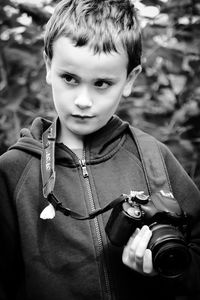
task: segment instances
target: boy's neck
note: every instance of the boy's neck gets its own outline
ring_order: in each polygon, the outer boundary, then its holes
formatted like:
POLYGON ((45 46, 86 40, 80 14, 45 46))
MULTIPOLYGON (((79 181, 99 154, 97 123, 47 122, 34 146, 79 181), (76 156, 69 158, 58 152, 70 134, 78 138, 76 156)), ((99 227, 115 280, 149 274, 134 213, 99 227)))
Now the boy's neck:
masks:
POLYGON ((57 118, 56 138, 56 142, 58 143, 62 143, 66 146, 72 150, 75 149, 83 149, 84 147, 84 136, 74 134, 74 133, 62 126, 59 118, 57 118))
POLYGON ((62 143, 68 147, 69 148, 73 150, 74 149, 83 149, 84 145, 83 137, 81 136, 76 136, 72 134, 67 134, 69 135, 64 134, 63 135, 61 131, 59 134, 58 132, 57 141, 58 143, 62 143))

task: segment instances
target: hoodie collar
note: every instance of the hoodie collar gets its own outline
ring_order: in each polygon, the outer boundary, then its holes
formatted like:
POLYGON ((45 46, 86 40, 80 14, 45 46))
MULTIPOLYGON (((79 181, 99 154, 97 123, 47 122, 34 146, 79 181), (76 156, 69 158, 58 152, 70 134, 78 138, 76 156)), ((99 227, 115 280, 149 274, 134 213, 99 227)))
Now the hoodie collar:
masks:
MULTIPOLYGON (((123 121, 117 116, 113 116, 107 124, 102 128, 95 132, 91 134, 86 136, 85 141, 85 148, 86 158, 91 159, 101 158, 109 153, 113 149, 116 147, 119 142, 120 138, 122 134, 128 127, 128 123, 123 121)), ((43 118, 36 118, 33 122, 30 130, 26 128, 22 129, 20 134, 20 138, 16 144, 9 149, 19 149, 34 155, 41 155, 43 148, 48 146, 48 139, 56 139, 56 133, 59 121, 58 117, 54 122, 52 122, 43 118)), ((56 159, 63 160, 70 156, 71 158, 71 150, 63 144, 57 144, 56 159)))
POLYGON ((119 142, 121 138, 122 134, 127 128, 129 126, 127 122, 122 121, 119 117, 115 116, 113 116, 110 120, 104 127, 93 133, 87 136, 86 135, 85 141, 86 155, 88 150, 91 159, 92 158, 100 158, 108 154, 111 150, 115 148, 119 142))

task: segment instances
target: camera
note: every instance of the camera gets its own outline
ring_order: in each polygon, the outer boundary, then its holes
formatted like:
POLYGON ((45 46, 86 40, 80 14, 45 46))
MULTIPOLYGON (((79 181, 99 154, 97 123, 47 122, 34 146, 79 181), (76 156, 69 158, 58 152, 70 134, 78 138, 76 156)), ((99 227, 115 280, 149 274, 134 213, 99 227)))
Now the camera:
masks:
POLYGON ((136 228, 140 228, 144 225, 148 225, 152 232, 152 236, 149 242, 148 247, 152 252, 153 265, 155 270, 162 276, 166 278, 175 278, 183 275, 189 266, 191 260, 191 256, 187 244, 187 231, 188 227, 186 214, 181 210, 179 205, 171 193, 166 194, 162 190, 160 193, 156 193, 152 196, 147 196, 142 192, 131 192, 130 195, 125 195, 124 200, 113 208, 105 229, 108 237, 112 244, 116 246, 125 246, 130 237, 136 228))

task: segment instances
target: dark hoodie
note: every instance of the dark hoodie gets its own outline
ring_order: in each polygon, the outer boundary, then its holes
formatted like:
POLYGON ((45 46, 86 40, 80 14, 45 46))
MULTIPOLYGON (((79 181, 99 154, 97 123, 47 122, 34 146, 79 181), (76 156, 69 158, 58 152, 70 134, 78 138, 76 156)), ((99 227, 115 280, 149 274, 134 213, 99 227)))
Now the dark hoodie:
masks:
MULTIPOLYGON (((189 177, 165 145, 158 143, 166 164, 174 195, 181 207, 189 216, 191 233, 189 245, 192 256, 192 261, 190 269, 180 280, 168 280, 158 277, 150 277, 141 275, 124 265, 121 258, 123 248, 110 245, 105 232, 105 226, 110 215, 110 211, 91 220, 78 221, 57 212, 55 218, 48 220, 41 219, 40 214, 48 204, 43 194, 40 160, 43 149, 42 136, 50 128, 55 125, 46 120, 38 118, 33 123, 31 130, 23 129, 19 141, 6 153, 0 159, 0 257, 0 300, 12 299, 85 300, 115 299, 120 300, 136 299, 140 300, 149 299, 175 299, 176 294, 190 294, 189 299, 195 299, 200 280, 200 193, 189 177)), ((86 174, 77 156, 63 144, 56 144, 55 153, 55 161, 56 179, 54 193, 63 205, 83 215, 87 215, 96 209, 103 207, 123 193, 128 194, 133 190, 148 192, 140 158, 128 124, 117 117, 113 117, 105 127, 85 138, 84 157, 86 161, 86 174)))

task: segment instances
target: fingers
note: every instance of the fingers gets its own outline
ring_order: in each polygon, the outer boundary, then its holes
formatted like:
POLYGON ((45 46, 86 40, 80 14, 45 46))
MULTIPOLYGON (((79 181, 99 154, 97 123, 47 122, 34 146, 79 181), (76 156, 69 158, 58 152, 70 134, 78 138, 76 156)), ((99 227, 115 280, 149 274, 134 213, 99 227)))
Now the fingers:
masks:
POLYGON ((125 246, 122 257, 124 264, 137 271, 141 273, 149 274, 150 275, 155 273, 153 269, 152 257, 152 253, 151 252, 147 247, 152 234, 148 226, 144 225, 141 229, 137 229, 129 240, 128 244, 125 246))
POLYGON ((152 257, 152 253, 150 249, 146 249, 144 254, 143 261, 143 272, 147 274, 149 274, 153 273, 153 268, 152 257))
POLYGON ((132 242, 130 246, 130 259, 134 259, 135 261, 139 263, 142 261, 143 261, 143 257, 149 241, 152 234, 148 227, 149 226, 143 226, 141 230, 139 232, 135 237, 132 242))

